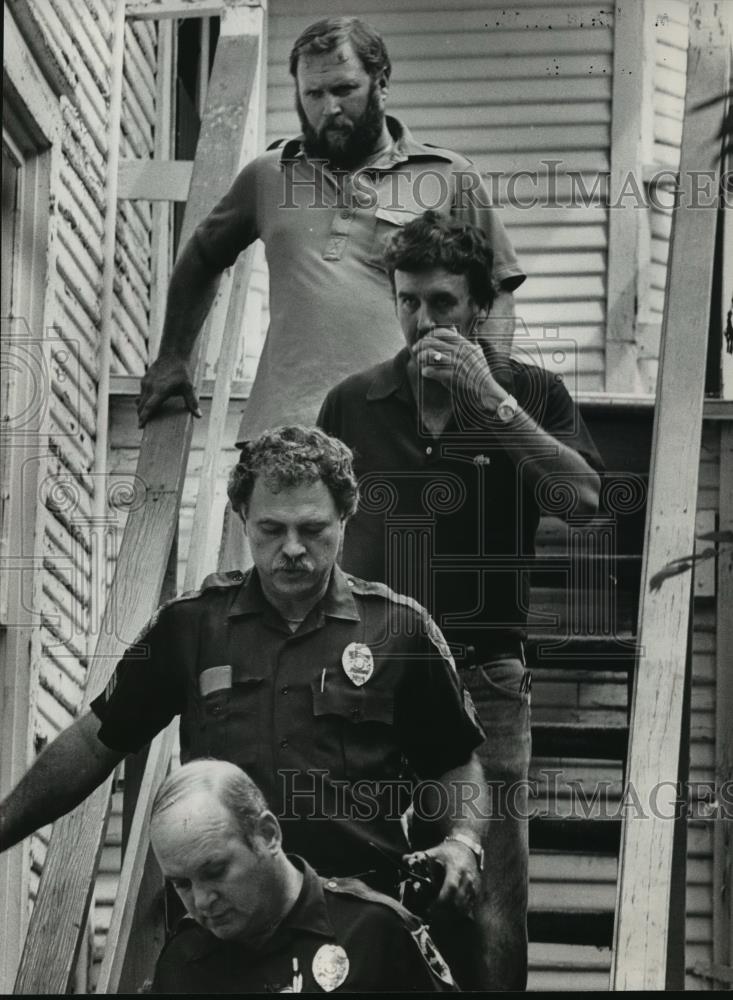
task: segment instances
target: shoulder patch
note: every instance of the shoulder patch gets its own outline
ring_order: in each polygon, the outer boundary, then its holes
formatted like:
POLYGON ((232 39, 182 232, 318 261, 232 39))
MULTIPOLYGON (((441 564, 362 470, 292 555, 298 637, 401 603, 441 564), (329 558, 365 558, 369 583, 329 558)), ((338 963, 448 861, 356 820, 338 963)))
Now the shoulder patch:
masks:
POLYGON ((454 672, 457 672, 455 662, 448 644, 442 632, 432 618, 425 611, 426 619, 426 630, 428 638, 435 647, 443 659, 449 663, 454 672))
POLYGON ((484 732, 482 724, 480 720, 471 695, 467 688, 464 688, 463 693, 463 697, 464 709, 469 718, 478 729, 484 732))
POLYGON ((431 938, 427 927, 423 924, 411 933, 424 960, 433 974, 448 986, 457 987, 448 965, 431 938))

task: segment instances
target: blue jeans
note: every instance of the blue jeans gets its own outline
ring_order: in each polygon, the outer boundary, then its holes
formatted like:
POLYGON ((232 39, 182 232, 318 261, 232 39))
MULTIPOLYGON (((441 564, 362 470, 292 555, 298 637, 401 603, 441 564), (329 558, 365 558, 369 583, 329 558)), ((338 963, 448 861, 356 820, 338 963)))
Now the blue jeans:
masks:
POLYGON ((499 658, 461 670, 462 679, 473 699, 486 733, 486 741, 476 750, 484 769, 491 797, 491 815, 484 841, 485 860, 481 895, 477 903, 473 922, 463 919, 431 922, 431 932, 462 990, 525 990, 527 981, 528 829, 528 795, 527 782, 531 751, 530 714, 530 675, 521 659, 513 656, 499 658))

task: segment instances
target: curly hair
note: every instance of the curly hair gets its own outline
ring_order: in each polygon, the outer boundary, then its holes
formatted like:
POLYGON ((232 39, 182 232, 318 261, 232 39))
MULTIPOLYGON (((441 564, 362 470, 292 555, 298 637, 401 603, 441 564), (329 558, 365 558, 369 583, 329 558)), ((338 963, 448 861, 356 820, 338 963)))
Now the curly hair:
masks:
POLYGON ((391 74, 391 62, 382 36, 370 25, 356 17, 332 17, 322 19, 308 26, 295 41, 290 54, 289 69, 291 75, 296 78, 298 62, 301 54, 317 55, 330 52, 345 43, 350 42, 364 69, 374 81, 383 75, 388 80, 391 74))
POLYGON ((412 273, 441 268, 453 274, 466 274, 470 295, 480 308, 491 309, 496 293, 492 277, 493 251, 488 241, 480 230, 471 224, 444 217, 430 210, 408 223, 395 234, 385 248, 384 259, 394 294, 395 289, 394 274, 396 270, 412 273))
POLYGON ((234 509, 247 511, 256 479, 261 475, 271 492, 278 492, 284 488, 324 481, 342 518, 348 518, 356 511, 358 500, 358 488, 352 462, 352 452, 344 443, 316 428, 307 428, 295 425, 265 431, 257 438, 245 443, 238 462, 230 474, 228 485, 228 495, 234 509))

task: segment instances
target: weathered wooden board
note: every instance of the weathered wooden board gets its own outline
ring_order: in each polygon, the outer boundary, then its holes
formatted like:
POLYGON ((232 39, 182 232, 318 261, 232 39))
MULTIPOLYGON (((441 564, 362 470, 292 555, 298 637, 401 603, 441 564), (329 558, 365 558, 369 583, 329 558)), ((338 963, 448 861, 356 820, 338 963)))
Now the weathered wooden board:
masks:
MULTIPOLYGON (((610 188, 611 203, 616 202, 630 175, 638 177, 642 165, 650 156, 649 148, 653 122, 652 96, 653 90, 651 54, 654 42, 653 12, 649 4, 640 4, 634 0, 626 0, 615 8, 614 31, 614 52, 610 188)), ((612 391, 638 391, 641 386, 637 360, 635 331, 638 307, 642 238, 648 215, 628 198, 625 203, 609 211, 606 322, 606 388, 612 391)))
POLYGON ((165 201, 185 202, 188 197, 193 166, 192 161, 136 159, 122 159, 119 166, 119 198, 132 200, 165 201))
MULTIPOLYGON (((690 573, 667 579, 654 591, 649 581, 671 560, 693 552, 701 433, 707 333, 710 314, 716 208, 698 207, 674 212, 669 289, 663 326, 662 352, 655 419, 638 633, 641 651, 635 681, 627 777, 642 803, 649 803, 662 782, 676 780, 680 750, 687 637, 690 621, 690 573)), ((611 983, 615 990, 664 989, 666 980, 674 824, 661 816, 673 809, 674 791, 668 784, 658 796, 657 815, 627 817, 623 830, 611 983)), ((719 169, 718 151, 721 104, 704 105, 723 92, 728 83, 729 41, 714 2, 692 4, 688 76, 680 168, 682 188, 693 169, 719 169)))
MULTIPOLYGON (((157 606, 177 518, 191 435, 192 417, 179 405, 171 406, 145 428, 137 472, 146 485, 145 502, 128 515, 109 602, 90 669, 84 708, 103 685, 125 647, 129 645, 157 606)), ((69 989, 86 919, 96 865, 101 849, 109 803, 109 780, 72 813, 55 824, 22 959, 15 986, 16 993, 66 993, 69 989)), ((191 194, 184 217, 180 245, 184 245, 201 219, 208 213, 225 190, 238 169, 251 91, 257 39, 229 35, 220 38, 209 89, 209 98, 191 183, 191 194)))
MULTIPOLYGON (((717 779, 719 783, 733 780, 733 617, 733 545, 720 546, 718 558, 718 570, 716 668, 716 695, 715 758, 717 779)), ((730 813, 730 796, 728 796, 728 815, 717 819, 714 832, 713 899, 713 960, 717 965, 730 967, 733 962, 733 895, 730 890, 730 874, 733 867, 733 818, 730 813)), ((719 531, 733 531, 733 421, 721 426, 720 459, 720 490, 719 531)))
MULTIPOLYGON (((100 993, 118 992, 136 915, 136 907, 141 891, 145 891, 145 873, 150 870, 152 860, 148 834, 154 794, 167 772, 172 751, 177 740, 178 725, 176 719, 151 745, 140 787, 127 845, 104 958, 97 987, 100 993)), ((189 547, 184 590, 192 590, 205 573, 209 549, 205 545, 216 484, 216 465, 223 442, 232 378, 252 265, 252 251, 249 247, 235 265, 225 324, 222 333, 221 348, 197 498, 194 526, 189 547)), ((257 117, 257 77, 260 67, 260 47, 264 26, 260 9, 251 26, 255 33, 251 38, 254 45, 247 67, 251 88, 248 119, 257 117)), ((248 120, 248 133, 257 135, 248 120)), ((248 149, 249 154, 253 155, 257 150, 248 149)))
MULTIPOLYGON (((127 4, 127 16, 133 18, 162 20, 167 18, 206 17, 221 15, 223 5, 222 0, 136 0, 127 4)), ((226 8, 245 7, 249 6, 258 7, 264 6, 260 0, 227 0, 226 8)))

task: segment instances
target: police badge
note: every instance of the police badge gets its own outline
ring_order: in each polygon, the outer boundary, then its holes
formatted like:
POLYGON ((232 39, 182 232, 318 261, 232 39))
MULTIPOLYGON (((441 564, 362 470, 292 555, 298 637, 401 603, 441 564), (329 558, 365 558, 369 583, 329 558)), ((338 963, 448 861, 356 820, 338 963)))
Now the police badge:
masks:
POLYGON ((313 976, 317 984, 326 992, 332 992, 344 983, 348 975, 350 965, 348 957, 345 951, 340 945, 326 944, 320 947, 313 958, 312 969, 313 976))
POLYGON ((342 665, 346 674, 355 685, 361 686, 367 682, 372 675, 374 668, 374 662, 372 653, 369 647, 363 643, 351 642, 344 650, 342 656, 342 665))

